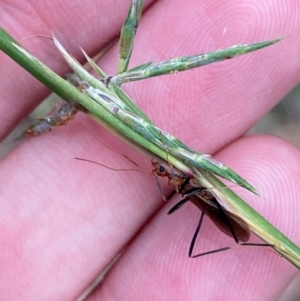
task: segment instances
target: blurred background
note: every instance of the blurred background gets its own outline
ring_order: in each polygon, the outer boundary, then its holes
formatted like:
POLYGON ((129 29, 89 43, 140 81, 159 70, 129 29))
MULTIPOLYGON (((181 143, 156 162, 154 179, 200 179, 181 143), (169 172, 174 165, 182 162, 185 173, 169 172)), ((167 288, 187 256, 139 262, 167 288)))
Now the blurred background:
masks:
POLYGON ((273 135, 284 139, 290 142, 300 148, 300 84, 298 84, 290 93, 285 96, 279 104, 278 104, 257 123, 249 132, 252 133, 264 133, 273 135))

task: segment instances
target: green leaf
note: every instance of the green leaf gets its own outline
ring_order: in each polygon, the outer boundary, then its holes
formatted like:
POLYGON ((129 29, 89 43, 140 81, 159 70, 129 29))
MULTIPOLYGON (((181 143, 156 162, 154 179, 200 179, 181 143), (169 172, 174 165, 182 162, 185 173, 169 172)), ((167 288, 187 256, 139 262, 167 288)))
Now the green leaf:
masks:
POLYGON ((123 25, 121 32, 120 44, 119 49, 119 62, 118 73, 121 73, 127 70, 131 55, 133 48, 134 40, 138 26, 139 21, 141 16, 143 3, 143 0, 132 0, 130 8, 126 19, 123 25))
POLYGON ((214 51, 209 53, 201 54, 170 59, 165 61, 154 63, 148 63, 141 65, 122 73, 117 75, 110 80, 120 86, 123 83, 141 80, 158 76, 163 75, 184 71, 196 68, 213 63, 234 58, 234 57, 242 55, 271 45, 276 43, 282 40, 282 38, 278 39, 251 44, 240 45, 236 45, 226 49, 214 51))

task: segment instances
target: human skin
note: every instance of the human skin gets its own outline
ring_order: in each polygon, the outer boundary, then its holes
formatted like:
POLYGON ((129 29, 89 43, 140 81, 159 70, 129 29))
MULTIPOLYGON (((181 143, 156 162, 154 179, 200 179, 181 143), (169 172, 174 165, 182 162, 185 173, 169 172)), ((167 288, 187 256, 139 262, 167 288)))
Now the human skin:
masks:
MULTIPOLYGON (((188 205, 170 217, 166 213, 175 203, 164 204, 153 177, 135 172, 127 173, 115 172, 76 160, 75 157, 91 158, 107 165, 119 168, 130 165, 124 158, 103 147, 82 125, 85 124, 105 142, 120 149, 132 158, 136 158, 136 153, 119 142, 85 116, 80 115, 67 126, 33 139, 26 140, 1 162, 0 175, 1 194, 0 199, 0 291, 5 300, 75 300, 125 245, 130 244, 113 270, 87 300, 236 300, 273 300, 277 300, 297 272, 296 268, 280 256, 261 248, 242 248, 196 259, 188 259, 187 254, 189 243, 200 213, 196 207, 188 205)), ((224 2, 203 0, 173 1, 146 1, 146 10, 139 28, 131 66, 151 61, 206 52, 240 43, 249 43, 287 36, 285 40, 275 45, 244 56, 183 73, 153 79, 124 86, 128 93, 159 127, 171 133, 198 151, 211 154, 234 169, 256 187, 264 198, 260 198, 235 187, 247 202, 296 243, 300 244, 300 237, 298 229, 300 160, 299 150, 282 140, 267 136, 241 137, 245 132, 300 81, 299 47, 300 43, 300 4, 298 0, 283 1, 231 0, 224 2)), ((83 61, 78 45, 91 55, 97 53, 117 37, 129 5, 129 1, 20 1, 2 0, 1 5, 0 25, 18 40, 34 35, 54 33, 71 54, 83 61)), ((1 86, 0 135, 2 139, 49 91, 4 54, 0 53, 1 70, 0 77, 1 86)), ((22 44, 63 77, 69 70, 50 40, 36 38, 22 44)), ((207 227, 203 229, 196 247, 204 251, 233 244, 206 218, 207 227)), ((117 47, 116 43, 99 62, 108 74, 114 74, 116 69, 117 47)), ((146 165, 145 160, 138 159, 140 163, 146 165)))

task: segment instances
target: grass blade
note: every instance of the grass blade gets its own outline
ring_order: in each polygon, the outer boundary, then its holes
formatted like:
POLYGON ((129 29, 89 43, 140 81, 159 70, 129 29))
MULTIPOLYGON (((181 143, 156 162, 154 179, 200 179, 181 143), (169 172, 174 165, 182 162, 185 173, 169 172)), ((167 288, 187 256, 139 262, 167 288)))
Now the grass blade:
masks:
POLYGON ((122 73, 127 70, 131 55, 133 48, 134 40, 140 18, 142 12, 143 0, 132 0, 130 8, 126 19, 123 25, 121 32, 119 51, 119 60, 118 73, 122 73))
POLYGON ((252 44, 236 45, 226 49, 214 51, 209 53, 189 56, 170 59, 165 61, 154 63, 148 63, 141 65, 122 73, 117 75, 110 80, 120 86, 123 83, 141 80, 167 74, 185 71, 196 68, 213 63, 229 59, 269 46, 278 42, 282 40, 282 38, 279 39, 276 39, 252 44))

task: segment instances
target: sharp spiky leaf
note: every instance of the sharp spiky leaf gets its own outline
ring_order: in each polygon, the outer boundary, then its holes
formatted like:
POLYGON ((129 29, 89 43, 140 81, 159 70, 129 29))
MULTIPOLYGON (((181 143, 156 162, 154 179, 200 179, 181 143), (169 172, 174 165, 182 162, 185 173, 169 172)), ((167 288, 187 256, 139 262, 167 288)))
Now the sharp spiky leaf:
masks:
POLYGON ((126 19, 123 25, 121 32, 119 52, 119 62, 118 73, 121 73, 127 70, 132 51, 134 42, 135 35, 137 30, 139 21, 141 16, 143 3, 143 0, 132 0, 130 8, 126 19))
POLYGON ((275 39, 268 41, 251 44, 242 44, 236 45, 226 49, 222 49, 208 53, 189 56, 174 58, 165 61, 154 63, 148 63, 141 65, 122 73, 117 75, 111 79, 114 82, 119 85, 126 82, 136 81, 149 78, 172 73, 180 72, 192 69, 213 63, 229 59, 269 46, 278 42, 283 39, 275 39))

